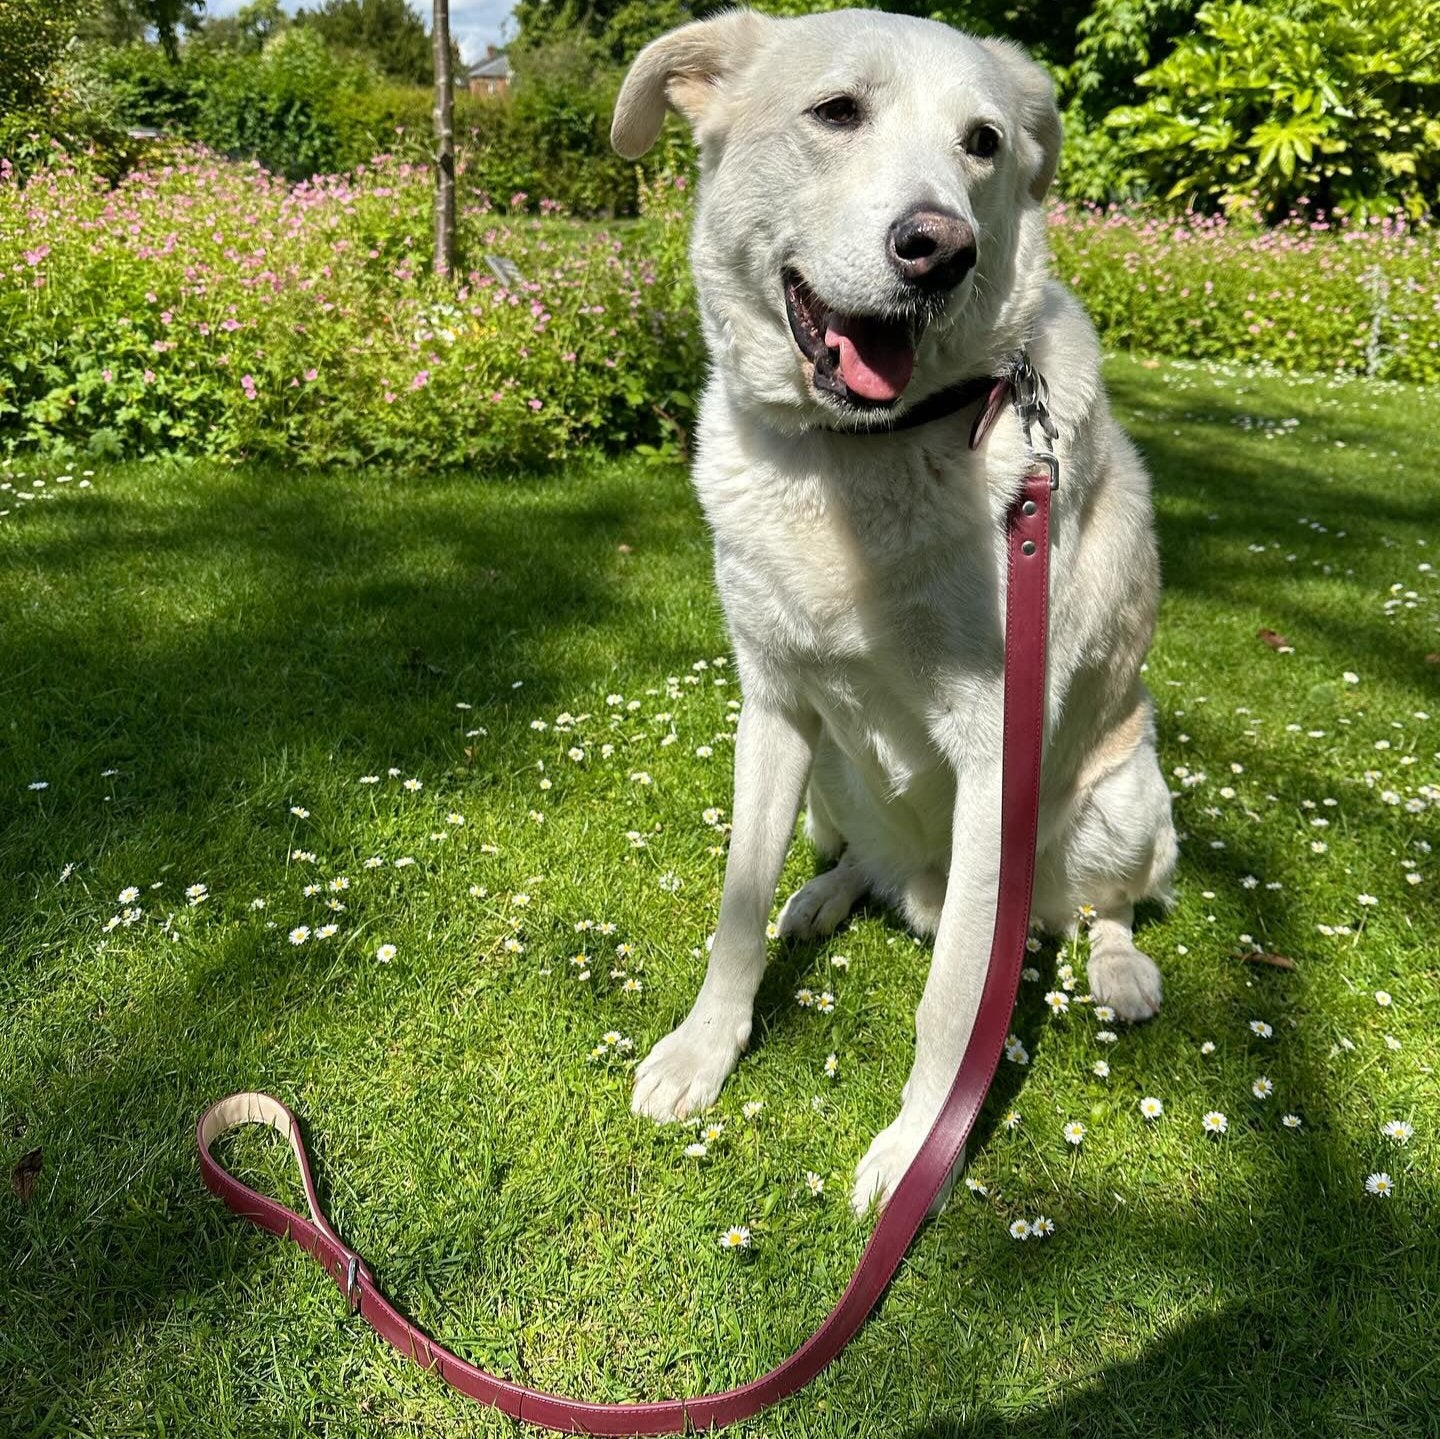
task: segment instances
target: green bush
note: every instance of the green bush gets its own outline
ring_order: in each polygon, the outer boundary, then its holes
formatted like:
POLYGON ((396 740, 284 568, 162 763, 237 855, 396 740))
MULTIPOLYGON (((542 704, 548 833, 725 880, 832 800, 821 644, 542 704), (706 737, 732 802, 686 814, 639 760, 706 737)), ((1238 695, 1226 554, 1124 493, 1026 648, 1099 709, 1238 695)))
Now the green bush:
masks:
POLYGON ((1268 363, 1290 371, 1343 372, 1426 383, 1440 382, 1440 232, 1397 216, 1356 224, 1295 219, 1271 229, 1193 214, 1181 220, 1062 205, 1052 211, 1050 229, 1055 274, 1078 292, 1108 348, 1196 358, 1219 358, 1268 363))
POLYGON ((1274 222, 1298 206, 1312 213, 1342 212, 1358 219, 1402 209, 1414 219, 1431 212, 1440 198, 1440 0, 1213 0, 1195 15, 1196 31, 1138 81, 1152 93, 1146 103, 1114 110, 1107 121, 1162 200, 1203 210, 1253 211, 1274 222))

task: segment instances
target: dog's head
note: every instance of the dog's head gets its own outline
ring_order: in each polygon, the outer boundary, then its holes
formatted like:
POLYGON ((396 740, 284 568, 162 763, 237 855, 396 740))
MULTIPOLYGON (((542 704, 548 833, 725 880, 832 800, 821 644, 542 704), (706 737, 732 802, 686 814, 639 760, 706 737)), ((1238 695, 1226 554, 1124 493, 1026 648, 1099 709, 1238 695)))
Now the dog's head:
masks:
POLYGON ((1018 344, 1044 275, 1043 197, 1054 174, 1062 132, 1049 77, 1014 45, 966 36, 940 23, 874 12, 847 11, 783 20, 737 10, 675 30, 644 48, 627 75, 615 111, 611 140, 623 156, 637 158, 655 142, 668 104, 689 119, 701 149, 701 182, 692 251, 707 341, 731 388, 782 428, 865 428, 903 412, 923 396, 996 367, 1018 344))

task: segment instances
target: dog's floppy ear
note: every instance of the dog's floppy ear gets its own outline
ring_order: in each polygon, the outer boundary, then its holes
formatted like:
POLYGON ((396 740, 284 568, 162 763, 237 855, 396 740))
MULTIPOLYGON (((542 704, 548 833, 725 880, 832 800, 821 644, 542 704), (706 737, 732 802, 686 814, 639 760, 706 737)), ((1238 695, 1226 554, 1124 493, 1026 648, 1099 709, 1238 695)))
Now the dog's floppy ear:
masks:
POLYGON ((752 54, 770 21, 753 11, 737 9, 681 27, 651 42, 639 53, 626 76, 616 104, 611 134, 613 148, 626 159, 636 159, 650 149, 660 132, 668 104, 696 125, 714 100, 724 82, 752 54))
POLYGON ((1034 200, 1043 200, 1055 175, 1062 141, 1062 125, 1050 76, 1017 45, 1010 41, 986 38, 979 42, 1003 67, 1020 102, 1020 116, 1025 132, 1036 152, 1031 158, 1029 191, 1034 200))

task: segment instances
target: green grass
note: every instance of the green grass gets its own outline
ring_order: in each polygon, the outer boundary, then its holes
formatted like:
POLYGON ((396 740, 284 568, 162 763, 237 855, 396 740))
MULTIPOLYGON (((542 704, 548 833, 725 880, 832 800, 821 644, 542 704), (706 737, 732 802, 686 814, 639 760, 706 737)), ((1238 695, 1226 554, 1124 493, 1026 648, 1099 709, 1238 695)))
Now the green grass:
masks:
MULTIPOLYGON (((602 462, 519 483, 135 465, 48 487, 29 503, 0 491, 5 674, 0 681, 0 1165, 40 1147, 45 1167, 29 1202, 0 1190, 0 1432, 30 1435, 494 1435, 514 1429, 401 1361, 358 1324, 309 1260, 233 1219, 200 1188, 190 1134, 201 1106, 233 1088, 266 1087, 302 1111, 332 1216, 397 1301, 465 1356, 529 1381, 593 1399, 653 1398, 738 1383, 779 1361, 819 1322, 847 1278, 865 1237, 845 1203, 853 1165, 898 1100, 928 955, 880 912, 863 913, 830 944, 774 954, 753 1046, 715 1109, 726 1130, 702 1163, 681 1155, 692 1134, 628 1115, 628 1061, 587 1057, 612 1027, 643 1051, 685 1012, 717 905, 722 843, 701 812, 729 806, 732 682, 699 513, 676 468, 602 462), (303 885, 348 877, 335 937, 291 946, 286 932, 327 917, 303 885), (752 1253, 723 1254, 716 1236, 733 1222, 755 1231, 752 1253), (831 1017, 795 1005, 801 983, 836 991, 831 1017), (131 884, 144 918, 104 932, 131 884)), ((1435 1050, 1440 861, 1435 802, 1405 808, 1437 774, 1437 559, 1436 401, 1414 390, 1113 361, 1115 403, 1155 471, 1168 590, 1149 677, 1159 704, 1163 765, 1208 776, 1176 791, 1183 849, 1179 906, 1142 929, 1168 980, 1162 1016, 1102 1047, 1087 1011, 1045 1016, 1058 958, 1047 946, 1015 1020, 1033 1062, 1004 1066, 971 1156, 989 1197, 963 1192, 921 1236, 876 1317, 828 1375, 744 1432, 780 1436, 1425 1435, 1440 1405, 1435 1050), (1006 1225, 1044 1212, 1057 1222, 1050 1240, 1015 1243, 1006 1225), (1242 934, 1296 962, 1293 972, 1241 961, 1242 934), (1415 1125, 1408 1146, 1381 1139, 1389 1118, 1415 1125), (1395 1179, 1393 1199, 1365 1194, 1375 1170, 1395 1179), (1200 1131, 1211 1107, 1230 1118, 1222 1140, 1200 1131), (1079 1152, 1059 1134, 1076 1117, 1089 1127, 1079 1152), (1153 1126, 1135 1108, 1148 1094, 1166 1105, 1153 1126)), ((229 1144, 231 1159, 294 1201, 278 1146, 255 1134, 229 1144)), ((815 858, 797 843, 784 882, 806 878, 815 858)))

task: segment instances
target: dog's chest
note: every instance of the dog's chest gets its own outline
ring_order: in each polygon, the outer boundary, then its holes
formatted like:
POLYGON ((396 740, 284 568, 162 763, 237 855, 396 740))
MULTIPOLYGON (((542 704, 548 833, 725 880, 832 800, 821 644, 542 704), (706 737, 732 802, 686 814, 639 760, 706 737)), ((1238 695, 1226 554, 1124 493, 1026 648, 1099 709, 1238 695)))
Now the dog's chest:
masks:
POLYGON ((887 710, 931 708, 950 677, 981 665, 996 633, 994 538, 983 474, 968 455, 956 460, 896 448, 893 463, 839 468, 827 474, 752 471, 743 482, 700 487, 715 536, 719 587, 736 643, 774 676, 783 676, 821 709, 861 714, 882 696, 887 710))

